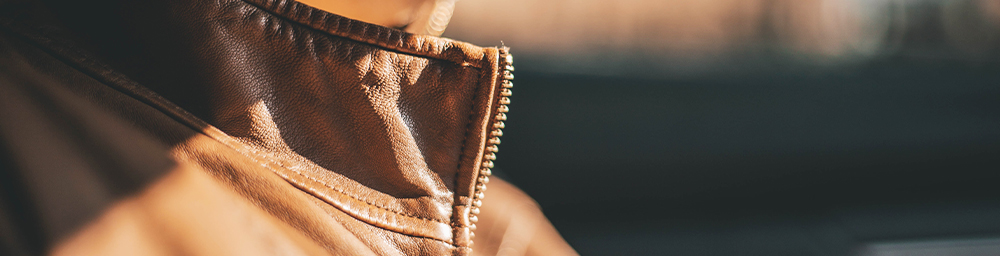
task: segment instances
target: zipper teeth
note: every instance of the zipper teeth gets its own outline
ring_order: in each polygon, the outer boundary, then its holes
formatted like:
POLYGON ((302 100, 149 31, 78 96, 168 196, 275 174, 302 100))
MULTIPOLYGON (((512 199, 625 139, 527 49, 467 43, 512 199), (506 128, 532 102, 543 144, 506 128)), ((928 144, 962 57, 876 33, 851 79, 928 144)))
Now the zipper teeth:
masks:
POLYGON ((496 160, 496 155, 500 141, 500 137, 503 136, 504 121, 507 119, 506 114, 509 110, 508 106, 512 92, 513 82, 512 84, 514 67, 512 65, 513 57, 506 48, 500 49, 500 63, 503 68, 501 85, 496 114, 493 119, 492 129, 489 135, 486 149, 476 184, 469 216, 470 224, 470 246, 475 235, 476 225, 482 204, 482 201, 485 196, 486 186, 492 173, 490 169, 494 167, 493 161, 496 160))

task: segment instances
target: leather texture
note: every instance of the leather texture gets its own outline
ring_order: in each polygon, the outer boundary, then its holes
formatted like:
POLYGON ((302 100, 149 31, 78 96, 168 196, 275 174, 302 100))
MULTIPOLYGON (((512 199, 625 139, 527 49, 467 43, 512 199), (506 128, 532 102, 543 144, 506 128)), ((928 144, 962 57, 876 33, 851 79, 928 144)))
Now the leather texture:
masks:
POLYGON ((476 255, 550 255, 573 254, 528 196, 502 181, 491 183, 473 243, 469 210, 501 84, 500 49, 481 47, 437 37, 414 34, 348 19, 288 0, 66 1, 0 1, 0 58, 0 135, 5 179, 0 220, 5 251, 11 254, 112 255, 476 255))

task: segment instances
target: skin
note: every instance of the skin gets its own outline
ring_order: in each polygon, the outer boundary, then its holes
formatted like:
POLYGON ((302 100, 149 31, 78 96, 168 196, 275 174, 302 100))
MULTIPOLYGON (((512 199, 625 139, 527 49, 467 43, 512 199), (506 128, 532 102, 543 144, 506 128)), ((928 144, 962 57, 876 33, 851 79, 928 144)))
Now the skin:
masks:
POLYGON ((421 34, 440 35, 451 16, 455 0, 298 0, 303 3, 331 13, 366 22, 399 29, 412 33, 421 34))

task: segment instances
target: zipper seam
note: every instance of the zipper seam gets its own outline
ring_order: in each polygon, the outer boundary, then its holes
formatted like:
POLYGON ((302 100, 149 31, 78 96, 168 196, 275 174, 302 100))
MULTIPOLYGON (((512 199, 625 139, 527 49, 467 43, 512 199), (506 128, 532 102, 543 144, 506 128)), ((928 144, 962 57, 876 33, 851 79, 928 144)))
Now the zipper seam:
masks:
POLYGON ((469 211, 469 240, 468 247, 472 247, 478 220, 478 215, 482 206, 482 201, 485 197, 486 186, 492 173, 491 169, 494 167, 494 160, 496 160, 496 154, 499 150, 500 139, 503 135, 503 131, 507 118, 506 114, 509 110, 510 98, 512 95, 513 82, 514 77, 513 56, 509 52, 509 48, 504 47, 499 49, 499 65, 502 69, 501 74, 500 90, 495 99, 498 103, 493 117, 491 127, 483 156, 482 163, 478 168, 478 174, 476 180, 475 189, 472 195, 472 204, 469 211))

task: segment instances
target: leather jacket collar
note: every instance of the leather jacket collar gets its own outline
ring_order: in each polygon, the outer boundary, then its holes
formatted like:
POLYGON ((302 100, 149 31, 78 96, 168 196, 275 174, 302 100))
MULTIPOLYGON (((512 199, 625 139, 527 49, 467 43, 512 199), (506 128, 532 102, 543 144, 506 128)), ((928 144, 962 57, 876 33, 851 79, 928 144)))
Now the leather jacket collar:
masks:
POLYGON ((53 16, 64 25, 67 37, 80 37, 84 43, 65 46, 55 36, 21 31, 98 78, 135 97, 174 116, 176 120, 228 144, 278 174, 293 185, 348 215, 361 225, 346 225, 349 229, 366 230, 379 237, 384 232, 402 234, 408 239, 428 239, 457 254, 468 253, 478 212, 509 102, 511 61, 506 49, 483 48, 438 37, 416 35, 340 17, 290 0, 234 0, 186 1, 111 1, 49 4, 53 16), (142 86, 121 86, 126 80, 142 86))

